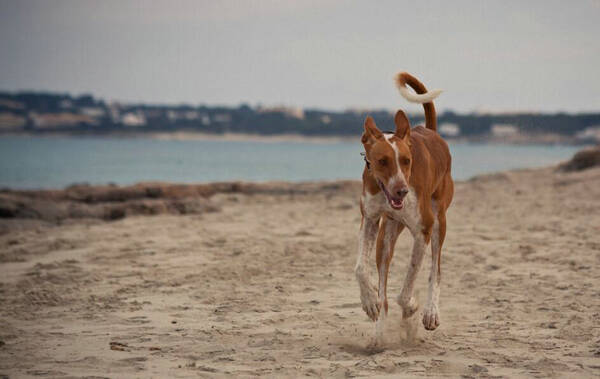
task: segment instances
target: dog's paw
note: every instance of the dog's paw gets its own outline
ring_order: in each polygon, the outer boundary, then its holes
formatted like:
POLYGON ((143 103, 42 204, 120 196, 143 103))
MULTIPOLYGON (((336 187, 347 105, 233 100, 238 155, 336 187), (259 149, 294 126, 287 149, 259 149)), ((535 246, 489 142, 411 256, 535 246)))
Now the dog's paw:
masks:
POLYGON ((377 291, 374 286, 368 285, 361 288, 361 298, 362 308, 366 313, 371 320, 375 321, 378 319, 380 310, 382 309, 382 305, 379 301, 377 291))
POLYGON ((418 310, 419 306, 419 305, 415 297, 412 297, 408 300, 404 300, 401 296, 397 296, 397 303, 401 306, 402 310, 402 315, 403 319, 405 319, 409 318, 418 310))
POLYGON ((428 306, 423 315, 423 324, 425 329, 431 331, 435 330, 440 324, 440 320, 438 308, 434 306, 428 306))

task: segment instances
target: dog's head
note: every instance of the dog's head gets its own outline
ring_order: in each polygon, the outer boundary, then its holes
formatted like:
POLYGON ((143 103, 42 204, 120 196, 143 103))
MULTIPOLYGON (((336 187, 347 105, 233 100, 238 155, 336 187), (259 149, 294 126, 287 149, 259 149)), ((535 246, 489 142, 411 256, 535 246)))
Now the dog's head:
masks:
POLYGON ((365 149, 366 158, 369 163, 371 172, 387 199, 391 207, 395 209, 401 209, 404 205, 404 200, 409 191, 409 181, 411 172, 412 158, 410 147, 410 125, 405 113, 399 109, 394 118, 396 129, 393 134, 384 134, 377 127, 372 117, 368 116, 364 124, 364 132, 361 139, 365 149))

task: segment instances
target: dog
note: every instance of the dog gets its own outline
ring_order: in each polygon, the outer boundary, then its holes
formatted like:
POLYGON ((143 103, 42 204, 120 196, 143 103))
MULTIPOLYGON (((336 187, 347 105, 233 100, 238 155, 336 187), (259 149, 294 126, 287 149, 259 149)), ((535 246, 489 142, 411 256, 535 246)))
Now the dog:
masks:
POLYGON ((403 98, 409 101, 423 104, 425 116, 425 126, 411 128, 408 118, 402 110, 398 110, 394 117, 395 129, 394 133, 385 133, 379 130, 371 116, 366 117, 361 141, 364 147, 365 165, 362 178, 363 189, 360 201, 361 221, 357 262, 355 268, 355 275, 359 285, 362 307, 370 319, 377 322, 376 333, 381 333, 383 322, 388 312, 388 303, 386 290, 389 266, 394 253, 394 247, 399 234, 407 227, 414 239, 411 257, 403 287, 396 300, 401 307, 403 319, 412 316, 418 309, 418 303, 413 294, 415 281, 423 260, 427 246, 431 244, 432 264, 429 280, 428 299, 423 312, 422 322, 426 330, 435 330, 440 324, 439 298, 441 273, 441 251, 446 233, 446 212, 453 198, 454 186, 451 174, 451 156, 447 144, 437 132, 437 121, 433 100, 440 94, 441 90, 428 91, 420 81, 406 72, 401 72, 394 78, 403 98), (371 283, 368 267, 371 251, 376 244, 376 263, 379 277, 378 288, 371 283), (409 91, 408 84, 416 93, 409 91))

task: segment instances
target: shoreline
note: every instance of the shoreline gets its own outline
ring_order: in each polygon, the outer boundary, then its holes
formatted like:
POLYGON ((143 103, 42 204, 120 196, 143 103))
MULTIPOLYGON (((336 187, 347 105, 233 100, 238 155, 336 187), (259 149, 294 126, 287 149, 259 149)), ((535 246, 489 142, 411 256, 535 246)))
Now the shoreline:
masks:
MULTIPOLYGON (((236 180, 185 182, 154 180, 145 180, 121 184, 113 182, 98 183, 82 182, 75 182, 59 187, 22 187, 0 186, 0 195, 4 193, 33 194, 54 193, 65 192, 71 189, 79 189, 83 188, 92 189, 97 189, 101 188, 122 190, 141 187, 149 187, 153 186, 166 187, 187 187, 191 188, 202 187, 236 186, 271 187, 291 187, 295 186, 301 188, 308 186, 321 186, 334 185, 337 183, 361 183, 361 177, 347 178, 304 180, 293 181, 295 180, 274 179, 262 180, 236 180)), ((452 179, 456 183, 465 183, 492 176, 502 175, 507 173, 533 171, 548 169, 557 169, 562 165, 566 164, 570 160, 564 160, 551 165, 527 167, 515 168, 485 172, 462 179, 452 179)))
MULTIPOLYGON (((290 187, 295 186, 301 188, 308 186, 325 186, 338 183, 361 183, 361 177, 354 178, 319 179, 311 180, 300 180, 296 181, 292 180, 236 180, 185 182, 154 180, 145 180, 121 184, 113 182, 98 183, 82 182, 75 182, 59 187, 22 187, 0 186, 0 195, 4 193, 33 194, 53 194, 61 192, 65 192, 71 189, 79 189, 83 188, 92 189, 126 189, 155 186, 162 187, 188 187, 190 188, 201 187, 234 186, 275 187, 290 187)), ((452 179, 456 183, 464 183, 473 181, 482 178, 515 172, 532 171, 547 169, 556 169, 567 162, 566 160, 552 165, 516 168, 510 169, 493 171, 482 173, 463 179, 452 179)))
MULTIPOLYGON (((337 179, 335 180, 314 180, 297 182, 280 180, 254 181, 220 181, 189 183, 182 183, 163 181, 143 181, 128 185, 75 183, 61 188, 34 188, 28 189, 0 188, 0 220, 36 220, 53 223, 59 223, 69 220, 96 219, 111 221, 133 216, 169 214, 175 215, 196 214, 219 211, 219 207, 214 205, 211 199, 226 196, 285 196, 296 197, 321 195, 330 196, 352 193, 357 194, 361 192, 362 185, 360 179, 337 179)), ((537 175, 541 172, 556 173, 574 159, 556 164, 542 167, 513 169, 479 174, 467 179, 454 181, 457 187, 527 173, 537 175)), ((3 222, 0 222, 0 236, 2 232, 3 222)))
MULTIPOLYGON (((310 136, 298 134, 284 134, 264 135, 244 133, 226 133, 220 134, 184 131, 166 132, 117 132, 99 133, 50 131, 46 132, 8 132, 0 132, 0 137, 31 137, 54 138, 118 138, 149 139, 171 141, 204 141, 237 142, 284 143, 319 143, 323 144, 360 142, 360 136, 334 136, 320 135, 310 136)), ((583 147, 593 145, 591 141, 578 141, 573 138, 552 134, 526 135, 520 134, 509 137, 500 137, 486 136, 449 138, 443 137, 448 143, 463 144, 515 145, 519 146, 536 145, 551 146, 558 145, 583 147)))

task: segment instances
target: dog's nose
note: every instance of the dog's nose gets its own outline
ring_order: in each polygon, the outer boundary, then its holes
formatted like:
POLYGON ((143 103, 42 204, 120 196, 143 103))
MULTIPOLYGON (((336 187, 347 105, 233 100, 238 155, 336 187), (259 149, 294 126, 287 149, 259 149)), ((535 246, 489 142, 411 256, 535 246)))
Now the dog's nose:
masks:
POLYGON ((408 193, 409 192, 407 188, 402 188, 401 190, 397 191, 397 194, 401 199, 405 197, 408 193))

